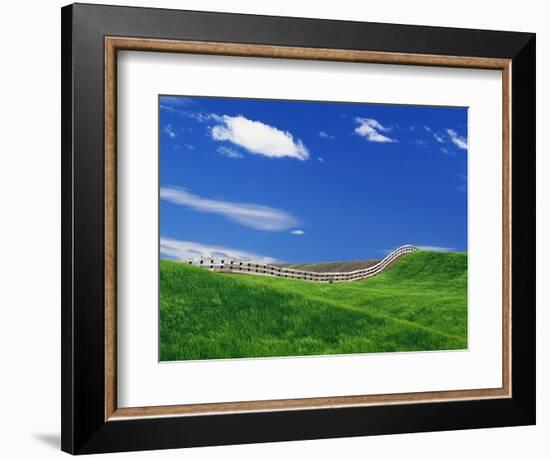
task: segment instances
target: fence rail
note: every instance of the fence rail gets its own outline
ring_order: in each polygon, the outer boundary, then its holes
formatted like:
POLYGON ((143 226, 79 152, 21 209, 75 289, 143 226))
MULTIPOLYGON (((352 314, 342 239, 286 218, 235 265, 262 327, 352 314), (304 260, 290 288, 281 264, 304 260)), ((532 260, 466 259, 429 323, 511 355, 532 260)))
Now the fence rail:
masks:
POLYGON ((348 272, 313 272, 289 268, 273 265, 235 259, 219 258, 195 258, 182 261, 183 263, 196 266, 217 272, 269 276, 329 283, 350 282, 365 279, 378 274, 385 270, 393 261, 402 256, 418 249, 412 245, 403 245, 390 253, 378 263, 369 267, 348 272))

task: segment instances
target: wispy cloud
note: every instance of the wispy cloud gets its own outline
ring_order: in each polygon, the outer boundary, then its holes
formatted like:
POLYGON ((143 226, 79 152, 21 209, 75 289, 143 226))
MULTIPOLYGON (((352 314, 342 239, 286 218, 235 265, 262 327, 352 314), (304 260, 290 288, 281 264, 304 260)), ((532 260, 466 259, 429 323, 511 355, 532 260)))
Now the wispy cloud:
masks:
POLYGON ((319 134, 320 137, 326 139, 332 139, 335 137, 329 134, 324 131, 320 131, 319 134))
POLYGON ((167 135, 172 139, 176 138, 177 134, 174 131, 170 123, 163 127, 163 132, 167 135))
POLYGON ((442 134, 435 131, 428 126, 424 125, 424 129, 432 135, 435 140, 439 143, 446 143, 447 141, 443 135, 442 134))
MULTIPOLYGON (((441 144, 449 143, 450 142, 460 149, 467 150, 467 138, 460 136, 455 130, 447 128, 443 131, 436 131, 428 126, 424 125, 424 129, 431 134, 436 141, 441 144)), ((449 150, 446 148, 440 148, 444 153, 449 154, 449 150)))
POLYGON ((200 123, 213 122, 220 122, 223 118, 218 114, 201 111, 184 110, 180 113, 200 123))
POLYGON ((428 146, 428 142, 426 140, 418 139, 417 139, 412 142, 412 143, 418 146, 426 148, 428 146))
POLYGON ((221 121, 222 117, 215 113, 203 111, 197 108, 191 108, 196 102, 191 99, 176 97, 162 97, 160 103, 160 109, 166 111, 190 118, 200 123, 217 122, 221 121))
POLYGON ((433 136, 438 143, 446 143, 446 142, 445 138, 441 135, 435 132, 433 132, 433 136))
POLYGON ((160 109, 163 110, 173 112, 179 112, 183 108, 196 103, 195 101, 189 98, 184 97, 170 96, 161 96, 160 101, 160 109))
POLYGON ((196 242, 172 239, 170 238, 161 237, 160 242, 160 252, 163 257, 180 261, 192 258, 209 257, 236 259, 246 261, 254 261, 269 264, 281 262, 275 258, 258 254, 253 252, 216 245, 208 245, 196 242))
POLYGON ((195 150, 195 146, 191 144, 183 143, 177 143, 174 145, 174 149, 179 150, 185 149, 186 150, 190 151, 195 150))
POLYGON ((324 161, 324 159, 320 157, 318 157, 318 161, 321 163, 325 162, 324 161))
POLYGON ((300 235, 298 236, 305 235, 305 232, 302 230, 292 230, 290 233, 294 235, 300 235))
POLYGON ((427 251, 442 252, 449 252, 456 251, 454 248, 448 247, 437 246, 427 245, 416 245, 417 248, 421 250, 427 251))
POLYGON ((220 154, 232 159, 241 159, 244 157, 243 154, 236 150, 232 148, 224 146, 221 146, 217 148, 217 152, 220 154))
POLYGON ((161 103, 160 105, 160 109, 166 111, 173 112, 177 112, 179 111, 175 108, 169 105, 166 105, 161 103))
POLYGON ((461 173, 459 173, 458 176, 460 180, 462 183, 457 186, 457 190, 461 192, 467 192, 467 177, 465 174, 461 173))
POLYGON ((193 99, 187 97, 177 96, 160 96, 160 104, 167 106, 179 107, 193 105, 196 103, 193 99))
POLYGON ((272 207, 246 203, 232 202, 221 200, 206 198, 194 194, 183 188, 170 186, 163 186, 160 190, 160 198, 171 203, 188 207, 200 212, 220 215, 236 223, 255 229, 265 231, 283 231, 288 230, 299 225, 300 221, 290 213, 272 207))
POLYGON ((365 138, 369 141, 373 142, 388 143, 397 142, 397 140, 389 137, 380 133, 381 132, 388 132, 393 129, 390 127, 386 127, 379 123, 377 120, 369 118, 364 118, 356 117, 355 120, 359 125, 355 128, 355 133, 365 138))
POLYGON ((217 141, 229 141, 243 148, 252 153, 274 158, 280 158, 287 157, 305 160, 309 158, 309 151, 299 139, 295 140, 292 134, 261 122, 248 119, 243 116, 230 116, 224 115, 220 120, 222 123, 215 126, 211 129, 212 138, 217 141))
POLYGON ((454 144, 459 148, 465 150, 467 150, 468 147, 466 138, 460 136, 455 130, 451 129, 446 129, 446 131, 449 136, 449 137, 453 144, 454 144))

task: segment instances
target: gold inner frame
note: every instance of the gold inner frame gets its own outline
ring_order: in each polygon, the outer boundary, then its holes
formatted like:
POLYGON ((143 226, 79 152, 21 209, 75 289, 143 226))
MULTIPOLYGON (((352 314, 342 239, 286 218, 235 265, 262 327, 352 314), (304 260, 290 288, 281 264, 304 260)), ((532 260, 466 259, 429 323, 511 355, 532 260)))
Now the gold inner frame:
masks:
POLYGON ((331 49, 170 40, 111 37, 104 37, 104 74, 104 179, 105 251, 104 255, 105 323, 105 386, 104 409, 106 421, 132 419, 155 416, 172 416, 241 413, 263 411, 308 409, 468 400, 511 397, 511 212, 511 60, 473 57, 429 55, 331 49), (118 408, 117 401, 117 281, 116 277, 117 247, 117 50, 121 50, 254 57, 408 65, 489 69, 500 70, 502 74, 502 223, 503 238, 502 251, 503 260, 502 317, 502 375, 503 385, 499 388, 370 395, 361 395, 296 399, 272 400, 118 408))

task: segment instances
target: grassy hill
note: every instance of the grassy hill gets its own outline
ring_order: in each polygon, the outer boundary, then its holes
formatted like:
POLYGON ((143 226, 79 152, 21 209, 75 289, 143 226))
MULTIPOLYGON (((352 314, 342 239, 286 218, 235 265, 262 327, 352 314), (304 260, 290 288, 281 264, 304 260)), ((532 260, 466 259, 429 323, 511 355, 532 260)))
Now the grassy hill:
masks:
POLYGON ((192 266, 161 260, 160 343, 162 361, 256 357, 461 349, 467 348, 467 255, 462 253, 439 253, 418 251, 402 257, 387 271, 373 278, 349 283, 326 284, 269 277, 214 273, 192 266))

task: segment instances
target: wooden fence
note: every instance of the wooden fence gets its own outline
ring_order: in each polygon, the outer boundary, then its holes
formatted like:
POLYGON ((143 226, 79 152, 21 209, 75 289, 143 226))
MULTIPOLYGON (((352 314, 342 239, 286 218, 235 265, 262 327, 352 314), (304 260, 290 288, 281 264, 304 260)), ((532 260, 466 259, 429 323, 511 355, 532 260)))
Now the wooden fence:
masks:
POLYGON ((181 262, 217 272, 270 276, 284 278, 330 283, 348 282, 365 279, 371 277, 380 273, 399 257, 417 250, 413 245, 404 245, 390 252, 386 257, 376 264, 369 267, 348 272, 313 272, 254 262, 234 259, 220 258, 199 258, 189 259, 181 262))

